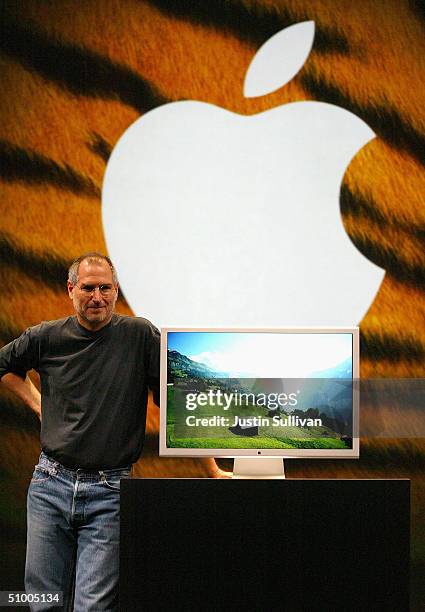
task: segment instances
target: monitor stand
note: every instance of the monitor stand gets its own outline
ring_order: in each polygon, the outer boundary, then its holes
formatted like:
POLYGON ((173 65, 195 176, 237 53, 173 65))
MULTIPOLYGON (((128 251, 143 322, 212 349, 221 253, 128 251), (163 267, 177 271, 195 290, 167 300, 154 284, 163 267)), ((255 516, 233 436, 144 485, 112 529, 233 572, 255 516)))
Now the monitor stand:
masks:
POLYGON ((283 458, 270 457, 238 457, 234 459, 233 479, 285 479, 284 466, 283 458))

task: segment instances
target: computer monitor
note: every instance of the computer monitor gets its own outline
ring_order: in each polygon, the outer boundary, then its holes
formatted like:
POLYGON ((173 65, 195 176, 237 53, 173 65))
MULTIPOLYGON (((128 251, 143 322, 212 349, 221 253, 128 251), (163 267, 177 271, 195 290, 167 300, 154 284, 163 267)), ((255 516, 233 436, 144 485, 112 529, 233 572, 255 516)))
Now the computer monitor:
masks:
POLYGON ((284 477, 283 458, 359 458, 358 416, 359 328, 316 328, 256 329, 170 328, 161 329, 161 391, 160 454, 165 456, 216 457, 235 457, 234 475, 241 477, 284 477))

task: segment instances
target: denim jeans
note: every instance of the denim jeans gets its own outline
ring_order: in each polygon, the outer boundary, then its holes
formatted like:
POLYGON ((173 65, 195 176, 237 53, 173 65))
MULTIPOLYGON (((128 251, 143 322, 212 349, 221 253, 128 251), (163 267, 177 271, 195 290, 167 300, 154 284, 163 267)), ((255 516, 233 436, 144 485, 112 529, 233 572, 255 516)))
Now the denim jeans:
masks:
POLYGON ((27 593, 46 591, 62 591, 64 600, 63 607, 56 608, 45 604, 31 604, 31 611, 59 609, 80 612, 118 611, 119 538, 120 478, 130 476, 130 467, 112 470, 86 471, 81 469, 70 470, 41 452, 39 463, 35 469, 28 492, 27 511, 27 551, 25 575, 25 586, 27 593))

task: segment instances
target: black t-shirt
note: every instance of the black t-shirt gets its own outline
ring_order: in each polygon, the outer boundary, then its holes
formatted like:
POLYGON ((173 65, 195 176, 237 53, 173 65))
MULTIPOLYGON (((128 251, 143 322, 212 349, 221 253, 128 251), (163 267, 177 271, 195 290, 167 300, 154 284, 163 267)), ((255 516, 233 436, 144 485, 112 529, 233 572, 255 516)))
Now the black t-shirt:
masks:
POLYGON ((28 370, 34 369, 40 374, 42 401, 41 446, 45 453, 70 468, 105 469, 123 467, 136 461, 142 450, 145 428, 148 388, 153 389, 155 402, 159 405, 159 369, 160 335, 155 326, 145 319, 114 314, 109 324, 94 333, 81 326, 75 316, 55 321, 45 322, 28 329, 18 338, 0 350, 0 378, 7 372, 13 372, 24 378, 28 370))

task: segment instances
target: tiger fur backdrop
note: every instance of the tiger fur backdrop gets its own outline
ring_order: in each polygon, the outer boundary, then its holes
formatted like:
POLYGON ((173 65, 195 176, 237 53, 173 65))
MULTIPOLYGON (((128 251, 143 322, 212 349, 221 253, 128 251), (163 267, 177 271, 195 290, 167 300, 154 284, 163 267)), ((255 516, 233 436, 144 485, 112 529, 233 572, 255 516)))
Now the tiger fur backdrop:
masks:
MULTIPOLYGON (((346 232, 361 253, 387 271, 379 291, 361 323, 361 378, 425 378, 425 175, 424 168, 425 146, 425 4, 420 0, 170 0, 47 0, 1 1, 1 73, 2 81, 0 155, 1 222, 0 235, 0 335, 3 346, 29 326, 73 313, 66 291, 67 268, 74 258, 87 251, 107 252, 101 217, 102 180, 109 155, 122 134, 142 114, 167 102, 190 99, 208 102, 247 116, 289 102, 305 100, 323 101, 343 107, 364 120, 378 136, 357 154, 346 170, 340 193, 340 208, 346 232), (243 97, 243 79, 252 57, 264 41, 286 26, 313 19, 317 30, 310 58, 292 81, 272 94, 250 99, 243 97)), ((286 469, 290 476, 361 478, 407 477, 412 479, 412 605, 423 610, 425 591, 422 578, 425 568, 425 440, 421 437, 363 439, 359 462, 293 460, 286 469)), ((16 399, 1 388, 0 520, 4 534, 5 584, 9 588, 19 587, 25 543, 25 495, 32 467, 39 452, 39 421, 16 399)), ((136 476, 205 477, 222 475, 213 460, 158 458, 158 411, 150 402, 143 460, 135 465, 136 476)), ((124 288, 116 311, 131 315, 124 288)), ((422 415, 408 414, 413 423, 422 415)))

